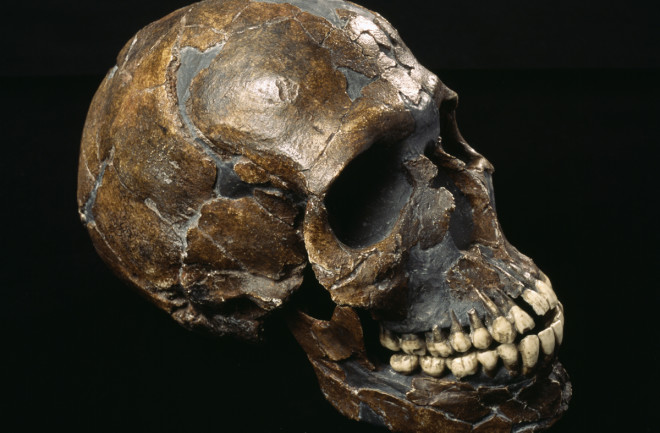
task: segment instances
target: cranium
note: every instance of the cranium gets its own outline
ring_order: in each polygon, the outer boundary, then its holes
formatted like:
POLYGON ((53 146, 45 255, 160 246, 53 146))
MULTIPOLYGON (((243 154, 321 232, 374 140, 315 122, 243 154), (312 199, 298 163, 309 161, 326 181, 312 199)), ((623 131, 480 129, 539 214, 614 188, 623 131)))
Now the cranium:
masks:
POLYGON ((456 125, 457 95, 417 62, 394 28, 380 15, 343 0, 214 0, 183 8, 141 30, 123 49, 92 102, 82 140, 78 196, 80 214, 100 255, 116 272, 184 326, 244 338, 257 339, 267 316, 280 309, 311 361, 325 395, 342 414, 404 432, 530 432, 549 427, 566 409, 572 388, 555 354, 563 337, 563 309, 544 274, 504 239, 495 212, 491 164, 465 142, 456 125), (316 307, 329 303, 331 315, 316 307), (319 283, 328 293, 314 293, 319 283), (316 295, 321 301, 305 304, 316 295))

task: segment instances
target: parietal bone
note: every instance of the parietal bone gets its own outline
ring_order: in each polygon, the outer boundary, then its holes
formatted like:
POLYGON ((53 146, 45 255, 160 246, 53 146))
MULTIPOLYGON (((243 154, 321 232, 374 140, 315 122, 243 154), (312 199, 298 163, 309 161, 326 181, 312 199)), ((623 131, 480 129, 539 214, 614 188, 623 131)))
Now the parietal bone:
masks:
POLYGON ((457 95, 415 59, 394 28, 380 15, 343 0, 207 0, 178 10, 142 29, 126 44, 93 99, 83 133, 78 176, 78 212, 100 256, 121 277, 185 327, 248 339, 258 339, 266 319, 279 310, 313 365, 324 395, 342 414, 399 432, 534 432, 550 427, 567 408, 572 386, 556 355, 563 339, 564 311, 545 273, 506 241, 496 216, 491 164, 463 139, 456 124, 457 95), (317 302, 306 303, 322 285, 317 302), (323 315, 324 301, 333 314, 323 315))

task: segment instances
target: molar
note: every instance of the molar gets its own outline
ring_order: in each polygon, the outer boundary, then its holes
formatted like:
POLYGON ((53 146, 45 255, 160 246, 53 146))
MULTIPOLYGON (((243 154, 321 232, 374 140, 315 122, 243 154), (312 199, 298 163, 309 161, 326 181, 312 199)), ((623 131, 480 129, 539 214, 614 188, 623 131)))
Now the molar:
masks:
POLYGON ((424 355, 426 352, 425 342, 422 338, 415 334, 403 334, 401 340, 400 346, 403 351, 408 354, 417 355, 424 355))
POLYGON ((380 342, 382 346, 390 350, 395 352, 400 350, 401 346, 399 338, 395 333, 381 326, 380 329, 380 342))
POLYGON ((466 376, 475 374, 478 370, 479 365, 476 353, 472 353, 459 357, 454 358, 447 361, 447 366, 455 376, 459 379, 466 376))
POLYGON ((420 363, 422 371, 427 374, 434 377, 440 377, 443 373, 445 369, 445 361, 444 359, 432 356, 422 356, 420 359, 420 363))
POLYGON ((434 356, 448 357, 454 352, 451 346, 446 340, 441 330, 436 326, 434 326, 433 330, 426 333, 426 343, 428 351, 434 356))
POLYGON ((399 373, 404 374, 411 374, 416 370, 419 365, 419 361, 418 356, 414 355, 406 354, 402 354, 398 353, 391 356, 390 360, 390 364, 393 370, 399 373))

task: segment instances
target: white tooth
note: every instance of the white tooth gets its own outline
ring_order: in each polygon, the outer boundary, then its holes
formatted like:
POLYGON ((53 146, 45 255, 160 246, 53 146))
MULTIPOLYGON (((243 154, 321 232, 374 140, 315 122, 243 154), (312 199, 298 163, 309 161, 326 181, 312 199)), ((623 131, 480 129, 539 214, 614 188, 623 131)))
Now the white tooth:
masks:
POLYGON ((382 346, 390 350, 395 352, 400 350, 400 344, 399 339, 394 332, 388 330, 381 326, 380 333, 380 342, 382 346))
POLYGON ((514 344, 502 344, 496 348, 498 355, 502 360, 504 365, 507 369, 512 370, 517 366, 518 362, 518 350, 514 344))
POLYGON ((533 308, 535 313, 540 316, 543 316, 550 308, 545 298, 539 294, 529 289, 525 289, 522 294, 522 298, 533 308))
POLYGON ((479 349, 485 349, 489 347, 492 341, 492 338, 489 332, 484 328, 480 328, 473 331, 471 337, 472 335, 472 340, 475 347, 479 349))
POLYGON ((539 338, 535 335, 531 335, 527 336, 520 341, 519 348, 521 356, 523 367, 523 374, 527 374, 532 371, 533 367, 535 367, 538 361, 539 355, 539 349, 540 345, 539 338))
POLYGON ((410 374, 416 370, 419 364, 418 356, 414 355, 404 354, 393 354, 390 359, 390 364, 393 370, 399 373, 406 374, 410 374))
POLYGON ((423 356, 419 358, 422 371, 430 376, 439 377, 443 374, 445 367, 445 360, 441 358, 430 356, 423 356))
POLYGON ((547 328, 538 333, 538 335, 543 353, 547 355, 551 355, 554 353, 555 345, 555 336, 554 332, 552 328, 547 328))
POLYGON ((564 324, 563 320, 557 320, 551 324, 551 327, 555 335, 557 345, 561 345, 563 340, 563 332, 564 324))
POLYGON ((476 353, 471 353, 466 355, 459 357, 454 358, 447 361, 447 365, 454 375, 459 379, 466 376, 475 374, 478 370, 479 363, 478 362, 476 353))
POLYGON ((474 309, 471 309, 468 313, 472 330, 471 335, 472 344, 478 349, 485 349, 489 347, 492 341, 492 337, 485 327, 474 309))
POLYGON ((463 331, 461 326, 453 311, 451 313, 452 323, 450 336, 449 340, 453 349, 460 353, 463 353, 467 351, 471 348, 471 342, 467 335, 463 331))
POLYGON ((534 320, 523 310, 518 306, 514 306, 510 309, 509 313, 515 325, 517 331, 521 334, 534 328, 535 324, 534 320))
POLYGON ((498 359, 498 355, 496 350, 489 350, 491 351, 477 352, 477 359, 482 365, 485 371, 489 372, 495 370, 497 363, 498 359))
POLYGON ((454 352, 451 346, 444 337, 442 332, 436 326, 432 331, 426 333, 426 343, 428 351, 434 356, 448 357, 454 352))
POLYGON ((426 351, 425 343, 423 339, 415 334, 403 334, 401 340, 401 348, 405 353, 409 354, 420 355, 424 355, 426 351))
POLYGON ((545 282, 541 280, 536 280, 535 286, 538 292, 543 295, 548 303, 550 308, 555 308, 559 302, 557 297, 550 284, 545 282))
POLYGON ((512 324, 503 316, 498 316, 492 323, 490 327, 490 332, 494 340, 500 343, 508 344, 513 342, 515 340, 516 332, 512 324))

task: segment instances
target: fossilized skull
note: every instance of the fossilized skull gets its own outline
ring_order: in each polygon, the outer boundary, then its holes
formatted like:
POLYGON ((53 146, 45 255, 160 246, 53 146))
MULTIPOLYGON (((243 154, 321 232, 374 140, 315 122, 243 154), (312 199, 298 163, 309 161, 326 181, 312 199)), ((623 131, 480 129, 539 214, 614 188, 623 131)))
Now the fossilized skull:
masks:
POLYGON ((462 139, 455 122, 456 94, 417 62, 391 25, 379 15, 343 0, 214 0, 183 8, 141 30, 124 48, 92 101, 81 146, 78 197, 80 214, 100 255, 115 271, 183 325, 222 334, 256 339, 268 313, 284 307, 290 328, 308 354, 326 397, 345 415, 404 432, 530 432, 550 426, 567 407, 571 387, 555 354, 563 336, 563 309, 544 274, 505 240, 497 221, 491 177, 493 166, 462 139), (325 318, 291 294, 314 284, 314 276, 329 293, 335 313, 325 318))

